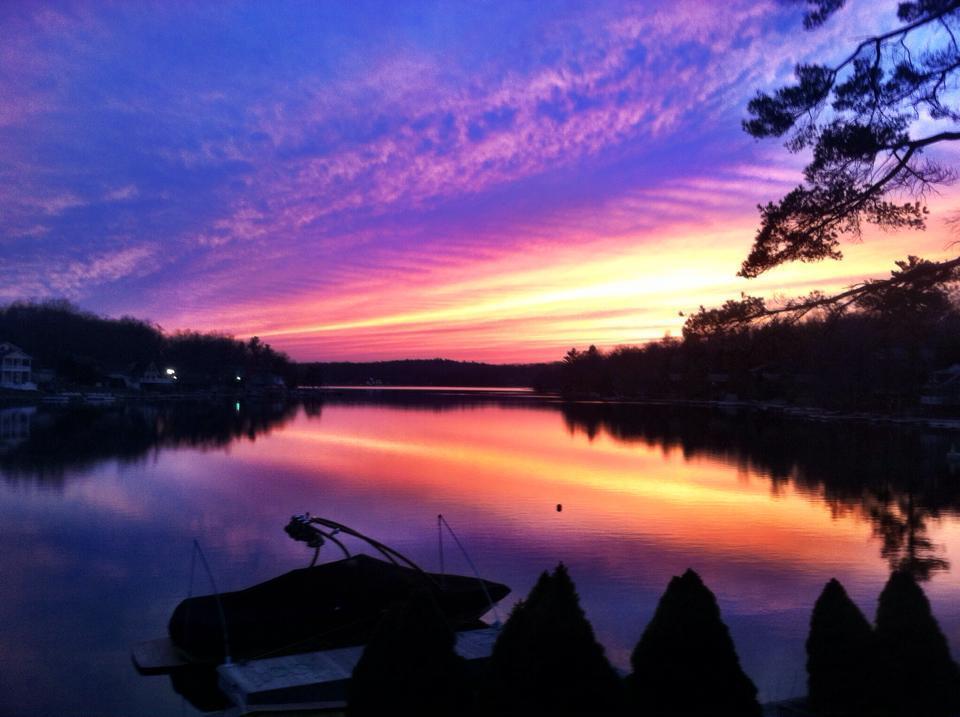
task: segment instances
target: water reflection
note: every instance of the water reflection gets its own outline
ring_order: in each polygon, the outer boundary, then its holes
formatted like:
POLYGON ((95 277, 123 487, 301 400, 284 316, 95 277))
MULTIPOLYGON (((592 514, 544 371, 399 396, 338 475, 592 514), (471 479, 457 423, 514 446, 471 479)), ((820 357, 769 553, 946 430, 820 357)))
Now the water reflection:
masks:
MULTIPOLYGON (((220 449, 238 440, 253 440, 290 420, 297 412, 298 404, 287 402, 197 402, 155 404, 124 404, 108 407, 82 406, 41 410, 33 407, 0 410, 0 472, 8 482, 28 479, 51 485, 58 485, 70 474, 87 472, 98 464, 111 460, 134 464, 160 449, 179 448, 220 449)), ((309 415, 319 415, 321 403, 314 401, 305 405, 309 415)))
POLYGON ((853 511, 870 519, 874 535, 882 542, 881 553, 893 570, 908 570, 919 580, 928 580, 933 573, 950 567, 928 535, 928 522, 960 511, 960 487, 945 456, 951 444, 948 437, 901 426, 883 424, 818 422, 793 419, 771 412, 721 413, 660 406, 642 408, 604 404, 565 404, 562 410, 570 432, 582 432, 592 439, 602 431, 622 442, 639 442, 667 450, 677 446, 689 460, 701 455, 721 459, 743 469, 768 475, 775 490, 788 483, 813 496, 821 497, 837 515, 853 511))
MULTIPOLYGON (((715 411, 681 407, 549 402, 524 393, 479 393, 472 391, 371 391, 341 390, 308 400, 264 402, 197 402, 39 410, 35 406, 0 409, 0 472, 8 482, 27 479, 58 486, 68 474, 81 475, 108 459, 132 464, 162 449, 190 448, 221 449, 238 440, 253 440, 289 423, 301 408, 308 417, 319 419, 324 404, 342 407, 380 406, 403 411, 451 412, 494 406, 507 410, 560 411, 571 435, 584 434, 591 442, 603 435, 623 444, 639 444, 669 453, 680 450, 685 460, 717 459, 736 466, 740 472, 767 475, 775 494, 787 486, 825 502, 836 516, 852 512, 868 520, 891 569, 907 570, 922 581, 950 566, 929 535, 929 522, 960 511, 960 487, 944 458, 950 440, 912 428, 850 423, 838 430, 835 424, 790 419, 776 413, 715 411)), ((346 444, 385 448, 384 437, 366 438, 361 434, 340 436, 346 444)), ((423 440, 400 444, 406 454, 417 449, 423 440)), ((521 463, 517 456, 507 456, 505 469, 521 463)), ((336 443, 336 437, 321 434, 312 438, 336 443)), ((483 459, 489 464, 497 454, 487 450, 483 459)))
POLYGON ((36 412, 36 407, 30 406, 26 407, 0 408, 0 455, 12 450, 29 439, 32 418, 36 412))
POLYGON ((794 696, 804 690, 804 643, 812 605, 827 579, 836 575, 868 616, 892 565, 909 567, 921 578, 952 644, 960 645, 960 614, 954 597, 958 580, 947 564, 960 545, 960 488, 945 462, 950 438, 910 427, 819 424, 760 414, 550 402, 522 396, 332 392, 309 404, 164 404, 71 409, 43 407, 6 419, 0 461, 0 669, 5 678, 0 713, 13 704, 21 713, 176 714, 187 712, 166 679, 139 678, 128 663, 131 643, 162 635, 172 608, 187 594, 191 540, 199 538, 224 590, 239 589, 310 561, 281 531, 292 513, 310 510, 339 520, 394 546, 427 568, 437 568, 436 513, 450 519, 481 572, 524 596, 540 572, 563 559, 577 583, 586 610, 613 661, 622 668, 671 576, 693 566, 717 595, 746 669, 766 699, 794 696))

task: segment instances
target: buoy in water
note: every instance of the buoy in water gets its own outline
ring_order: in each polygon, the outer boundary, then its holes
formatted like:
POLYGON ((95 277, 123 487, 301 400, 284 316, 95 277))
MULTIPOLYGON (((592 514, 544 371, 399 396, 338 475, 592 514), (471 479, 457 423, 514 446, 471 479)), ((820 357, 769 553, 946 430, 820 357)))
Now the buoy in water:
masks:
POLYGON ((556 511, 558 512, 562 512, 562 504, 558 503, 556 506, 556 511))

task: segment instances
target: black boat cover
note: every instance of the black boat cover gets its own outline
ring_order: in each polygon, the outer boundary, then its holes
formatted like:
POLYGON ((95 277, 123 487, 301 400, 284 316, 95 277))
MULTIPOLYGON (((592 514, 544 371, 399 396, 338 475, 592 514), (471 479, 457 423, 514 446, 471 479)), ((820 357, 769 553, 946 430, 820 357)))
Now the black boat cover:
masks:
POLYGON ((385 609, 394 603, 403 600, 415 589, 428 589, 455 630, 474 621, 510 592, 506 585, 464 576, 431 574, 361 554, 348 558, 290 572, 243 590, 221 594, 218 601, 215 594, 185 599, 175 609, 168 626, 171 639, 190 661, 201 663, 223 662, 228 645, 231 659, 251 659, 281 654, 325 649, 366 643, 385 609))

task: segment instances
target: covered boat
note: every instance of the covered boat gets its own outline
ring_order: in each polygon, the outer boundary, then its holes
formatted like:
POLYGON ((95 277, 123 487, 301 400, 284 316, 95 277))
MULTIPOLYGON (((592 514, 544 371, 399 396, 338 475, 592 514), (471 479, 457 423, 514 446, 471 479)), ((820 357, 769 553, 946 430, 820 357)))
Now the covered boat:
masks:
POLYGON ((175 608, 168 627, 173 650, 186 664, 215 664, 231 659, 253 659, 276 655, 319 650, 366 643, 385 609, 420 589, 430 593, 454 630, 475 625, 479 617, 510 592, 508 586, 476 577, 428 573, 396 551, 342 524, 307 514, 293 517, 285 530, 294 538, 316 549, 311 565, 239 591, 187 598, 175 608), (316 561, 321 546, 330 541, 344 553, 343 559, 317 565, 316 561), (356 537, 375 550, 381 557, 351 553, 343 543, 344 536, 356 537))

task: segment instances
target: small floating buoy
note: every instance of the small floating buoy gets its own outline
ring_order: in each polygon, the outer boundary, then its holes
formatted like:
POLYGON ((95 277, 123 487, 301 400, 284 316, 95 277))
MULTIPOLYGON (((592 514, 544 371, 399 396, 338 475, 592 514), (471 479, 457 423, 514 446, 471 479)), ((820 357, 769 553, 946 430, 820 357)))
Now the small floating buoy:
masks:
POLYGON ((556 506, 556 511, 558 512, 562 512, 562 504, 558 503, 556 506))

